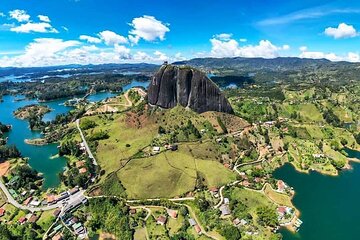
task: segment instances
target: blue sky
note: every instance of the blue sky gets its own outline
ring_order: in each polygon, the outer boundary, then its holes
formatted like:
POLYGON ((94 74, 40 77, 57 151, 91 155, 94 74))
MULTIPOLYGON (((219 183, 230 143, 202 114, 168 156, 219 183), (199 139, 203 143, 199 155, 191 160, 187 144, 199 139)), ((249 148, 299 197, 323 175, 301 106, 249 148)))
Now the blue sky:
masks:
POLYGON ((291 56, 313 58, 326 58, 332 60, 360 61, 359 52, 360 32, 360 4, 355 1, 326 1, 306 0, 300 1, 266 0, 250 1, 228 0, 224 1, 208 0, 191 1, 187 0, 166 1, 160 0, 55 0, 2 0, 0 7, 0 67, 13 66, 21 67, 70 64, 75 63, 83 64, 94 63, 151 62, 158 63, 166 60, 173 61, 198 57, 258 57, 271 58, 281 56, 291 56))

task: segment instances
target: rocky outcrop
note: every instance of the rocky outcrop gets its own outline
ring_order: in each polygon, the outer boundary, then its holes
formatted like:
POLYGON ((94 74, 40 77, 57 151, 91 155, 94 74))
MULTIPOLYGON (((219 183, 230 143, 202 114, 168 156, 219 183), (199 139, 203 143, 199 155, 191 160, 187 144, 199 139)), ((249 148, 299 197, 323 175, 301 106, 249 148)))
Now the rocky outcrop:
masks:
POLYGON ((166 109, 175 107, 178 104, 191 109, 199 113, 210 111, 216 111, 220 112, 233 113, 233 109, 225 97, 215 83, 210 80, 205 74, 196 69, 190 67, 167 65, 163 65, 154 76, 149 86, 148 93, 148 100, 149 104, 161 107, 166 109))

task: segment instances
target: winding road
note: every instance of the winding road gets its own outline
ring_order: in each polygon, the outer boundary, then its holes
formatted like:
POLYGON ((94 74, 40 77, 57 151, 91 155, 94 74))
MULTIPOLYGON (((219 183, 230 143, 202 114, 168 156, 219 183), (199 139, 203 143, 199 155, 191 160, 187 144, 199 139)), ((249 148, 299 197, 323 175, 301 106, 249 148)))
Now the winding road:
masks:
POLYGON ((87 153, 90 159, 91 158, 93 161, 93 163, 96 167, 98 164, 89 147, 82 131, 80 127, 80 120, 78 119, 77 118, 76 123, 77 127, 79 131, 84 145, 86 149, 87 153))

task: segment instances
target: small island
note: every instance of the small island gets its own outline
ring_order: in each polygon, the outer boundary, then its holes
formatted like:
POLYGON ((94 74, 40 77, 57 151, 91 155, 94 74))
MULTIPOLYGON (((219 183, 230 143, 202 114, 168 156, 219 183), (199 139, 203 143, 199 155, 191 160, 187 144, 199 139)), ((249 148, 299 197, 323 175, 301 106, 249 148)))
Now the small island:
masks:
POLYGON ((19 119, 23 120, 27 119, 29 122, 29 126, 31 130, 41 130, 44 125, 44 123, 42 120, 43 116, 52 110, 49 107, 45 105, 32 104, 20 108, 15 111, 14 112, 14 116, 19 119))
POLYGON ((36 116, 42 116, 47 113, 51 111, 51 109, 47 106, 43 105, 31 104, 33 105, 28 105, 20 108, 15 111, 14 113, 15 117, 16 117, 22 120, 29 119, 36 116))

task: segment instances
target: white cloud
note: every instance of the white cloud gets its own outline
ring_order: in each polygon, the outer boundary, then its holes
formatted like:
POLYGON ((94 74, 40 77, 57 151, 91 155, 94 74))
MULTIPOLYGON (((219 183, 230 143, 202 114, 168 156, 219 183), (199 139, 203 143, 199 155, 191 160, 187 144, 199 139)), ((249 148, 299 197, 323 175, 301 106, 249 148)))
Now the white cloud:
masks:
POLYGON ((320 59, 327 59, 333 61, 339 61, 341 60, 336 54, 332 53, 326 53, 318 51, 305 51, 301 53, 299 57, 302 58, 320 59))
POLYGON ((245 38, 240 38, 239 41, 242 42, 247 42, 247 39, 245 38))
POLYGON ((30 20, 31 16, 24 10, 22 10, 16 9, 9 12, 10 19, 14 19, 16 20, 21 24, 17 26, 16 24, 12 23, 13 25, 6 30, 8 30, 19 33, 29 33, 33 32, 42 33, 58 33, 58 31, 49 23, 51 22, 48 16, 44 15, 38 15, 40 22, 34 22, 30 20))
POLYGON ((28 22, 23 24, 22 24, 19 26, 17 26, 10 28, 10 32, 11 31, 19 33, 28 33, 32 32, 45 33, 57 33, 59 32, 48 23, 47 22, 43 22, 37 23, 28 22))
POLYGON ((93 45, 84 45, 79 41, 72 40, 66 41, 61 39, 49 38, 40 38, 35 40, 27 46, 22 54, 9 57, 7 56, 0 57, 0 67, 16 66, 17 67, 27 67, 48 66, 72 64, 93 64, 116 63, 132 62, 132 56, 129 49, 120 45, 116 45, 112 48, 101 49, 93 45))
POLYGON ((239 46, 239 44, 236 40, 232 39, 226 40, 225 41, 217 38, 211 38, 210 41, 212 45, 211 56, 216 57, 257 57, 270 58, 274 58, 279 56, 279 51, 283 50, 287 50, 291 47, 287 45, 280 47, 274 45, 268 40, 261 40, 258 45, 251 45, 239 46))
POLYGON ((41 21, 50 23, 51 22, 49 17, 44 15, 38 15, 39 20, 41 21))
POLYGON ((360 62, 360 56, 358 53, 350 52, 346 54, 348 55, 343 55, 341 56, 331 52, 327 53, 319 51, 309 51, 308 52, 307 47, 304 46, 299 49, 302 51, 300 55, 298 56, 301 58, 322 59, 327 59, 331 61, 343 61, 356 62, 360 62))
POLYGON ((214 38, 210 40, 211 44, 212 44, 211 55, 215 57, 230 57, 239 56, 239 46, 238 42, 232 39, 232 40, 227 41, 223 41, 214 38))
POLYGON ((140 37, 139 36, 135 36, 129 35, 128 38, 130 42, 132 45, 137 44, 140 39, 140 37))
POLYGON ((169 60, 168 56, 164 53, 159 51, 155 51, 154 54, 157 58, 158 61, 165 61, 169 60))
POLYGON ((186 59, 182 54, 182 53, 179 52, 175 54, 174 59, 176 61, 182 61, 186 59))
MULTIPOLYGON (((123 45, 115 44, 113 48, 99 48, 94 45, 87 45, 83 42, 72 40, 64 41, 66 40, 51 38, 39 38, 36 39, 26 47, 23 53, 4 53, 0 54, 0 67, 7 67, 11 66, 22 67, 29 67, 48 66, 74 64, 93 64, 116 63, 136 63, 140 62, 159 63, 170 59, 164 52, 156 51, 149 55, 149 54, 140 51, 133 55, 130 49, 123 45)), ((181 57, 181 55, 177 53, 176 57, 181 57)))
POLYGON ((350 52, 349 52, 347 56, 348 61, 353 62, 360 62, 360 55, 358 53, 350 52))
POLYGON ((142 51, 139 51, 135 53, 133 57, 135 61, 136 60, 143 62, 150 61, 151 61, 152 58, 146 53, 142 51))
POLYGON ((86 42, 93 43, 101 43, 102 40, 98 38, 90 36, 84 35, 82 35, 78 38, 81 40, 88 41, 86 42))
POLYGON ((330 15, 339 14, 349 14, 360 13, 360 9, 351 8, 339 9, 340 8, 332 9, 325 6, 319 6, 321 7, 310 8, 294 12, 284 15, 265 19, 258 22, 258 25, 263 26, 267 26, 284 24, 288 24, 297 21, 299 21, 307 19, 315 19, 330 15))
POLYGON ((324 32, 326 35, 332 37, 336 39, 345 38, 349 38, 357 36, 358 34, 356 30, 352 25, 348 25, 345 23, 340 23, 337 28, 330 27, 326 28, 324 32))
POLYGON ((60 27, 67 32, 70 30, 66 27, 64 26, 60 27))
POLYGON ((130 49, 125 47, 126 46, 115 44, 114 47, 114 51, 118 56, 119 59, 130 59, 131 57, 130 53, 130 49))
POLYGON ((19 67, 38 66, 52 65, 57 62, 53 60, 57 58, 56 55, 60 52, 72 47, 78 46, 81 43, 77 41, 65 41, 61 39, 49 38, 37 38, 25 48, 24 54, 17 56, 9 58, 10 57, 4 57, 0 59, 0 66, 15 66, 19 67))
POLYGON ((17 9, 15 10, 13 10, 9 12, 9 16, 13 19, 17 20, 19 22, 28 22, 30 19, 30 14, 29 16, 25 10, 21 10, 17 9))
POLYGON ((6 15, 2 12, 0 12, 0 17, 5 17, 6 15))
POLYGON ((99 33, 98 36, 104 41, 106 45, 110 45, 123 44, 128 43, 128 39, 123 36, 117 34, 111 31, 107 30, 99 33))
POLYGON ((181 60, 176 58, 186 59, 181 56, 181 53, 177 53, 173 58, 168 57, 166 54, 160 51, 156 51, 151 54, 153 55, 150 55, 142 51, 139 51, 135 53, 133 57, 133 60, 143 62, 157 63, 161 63, 165 61, 170 61, 168 60, 176 61, 181 60))
POLYGON ((133 36, 132 37, 130 41, 135 44, 138 43, 138 42, 141 38, 147 41, 154 41, 158 39, 162 41, 165 39, 165 34, 171 30, 168 28, 168 24, 165 24, 155 18, 156 17, 144 15, 143 17, 134 18, 131 24, 129 25, 133 27, 133 29, 128 33, 133 36))
POLYGON ((220 33, 222 34, 217 34, 213 36, 214 38, 224 41, 228 41, 232 38, 232 34, 226 33, 220 33))
POLYGON ((6 23, 1 25, 0 26, 0 30, 6 30, 7 31, 16 26, 14 25, 16 24, 11 23, 11 24, 6 23))
POLYGON ((307 46, 302 46, 298 49, 302 52, 308 51, 306 50, 308 49, 307 46))
POLYGON ((288 45, 284 45, 281 47, 283 48, 281 49, 286 51, 290 49, 290 46, 288 45))

